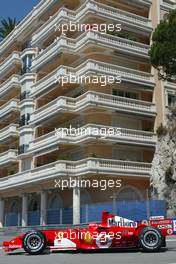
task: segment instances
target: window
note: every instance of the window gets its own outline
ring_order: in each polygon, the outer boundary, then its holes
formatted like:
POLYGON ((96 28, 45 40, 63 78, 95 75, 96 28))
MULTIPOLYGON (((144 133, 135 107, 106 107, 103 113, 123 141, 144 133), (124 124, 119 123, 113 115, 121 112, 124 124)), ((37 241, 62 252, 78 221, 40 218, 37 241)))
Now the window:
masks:
POLYGON ((29 91, 25 91, 21 93, 20 96, 20 101, 21 101, 28 98, 29 96, 30 91, 29 93, 29 91))
POLYGON ((142 128, 142 124, 141 120, 136 119, 132 118, 124 117, 117 115, 118 116, 113 116, 112 119, 112 126, 131 129, 137 130, 141 130, 142 128))
POLYGON ((30 73, 30 68, 32 64, 32 55, 29 55, 25 56, 22 60, 22 66, 21 75, 25 74, 26 73, 30 73))
POLYGON ((25 116, 25 114, 21 116, 19 124, 20 126, 24 126, 29 124, 30 116, 30 115, 28 112, 25 116))
POLYGON ((18 151, 18 155, 20 155, 26 152, 29 146, 28 144, 23 144, 19 146, 18 151))
POLYGON ((137 161, 135 162, 143 161, 143 153, 140 151, 136 151, 129 149, 124 150, 116 148, 114 148, 113 151, 113 159, 121 160, 126 161, 137 161))
POLYGON ((138 94, 133 92, 121 91, 122 90, 113 89, 113 95, 118 96, 125 97, 133 99, 138 99, 138 94))
POLYGON ((38 199, 32 198, 32 199, 29 203, 29 211, 38 211, 39 209, 40 208, 38 199))
POLYGON ((70 152, 70 156, 71 160, 75 161, 80 160, 84 158, 84 154, 83 150, 75 150, 77 151, 73 151, 71 154, 70 152))
POLYGON ((175 106, 176 106, 176 94, 168 94, 168 106, 172 106, 170 107, 175 106))
POLYGON ((134 188, 127 187, 123 189, 118 193, 117 197, 118 201, 123 201, 140 200, 140 196, 136 189, 134 188))

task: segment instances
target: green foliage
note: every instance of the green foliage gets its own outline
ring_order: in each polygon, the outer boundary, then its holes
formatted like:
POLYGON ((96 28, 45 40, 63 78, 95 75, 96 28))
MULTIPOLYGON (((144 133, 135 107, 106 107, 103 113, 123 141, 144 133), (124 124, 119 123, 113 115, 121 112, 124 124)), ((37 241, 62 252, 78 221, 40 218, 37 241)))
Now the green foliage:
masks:
POLYGON ((162 122, 158 128, 157 128, 156 132, 158 137, 165 136, 166 135, 168 131, 166 127, 164 126, 163 126, 162 122))
POLYGON ((87 157, 90 158, 90 157, 95 158, 97 158, 97 154, 95 153, 89 153, 87 157))
POLYGON ((164 18, 157 27, 153 34, 152 39, 153 43, 150 49, 149 53, 151 64, 158 70, 160 78, 166 80, 176 79, 176 10, 172 10, 169 14, 164 16, 164 18))
POLYGON ((134 35, 125 31, 118 31, 120 32, 112 31, 108 31, 107 33, 111 35, 119 37, 128 39, 132 41, 137 41, 137 37, 134 35))
POLYGON ((71 160, 70 156, 66 154, 67 155, 63 155, 57 156, 57 158, 55 159, 60 160, 71 160))
POLYGON ((10 32, 14 29, 17 24, 17 22, 15 18, 13 19, 12 19, 9 17, 6 19, 1 20, 0 29, 0 38, 1 40, 5 38, 6 36, 10 34, 10 32))

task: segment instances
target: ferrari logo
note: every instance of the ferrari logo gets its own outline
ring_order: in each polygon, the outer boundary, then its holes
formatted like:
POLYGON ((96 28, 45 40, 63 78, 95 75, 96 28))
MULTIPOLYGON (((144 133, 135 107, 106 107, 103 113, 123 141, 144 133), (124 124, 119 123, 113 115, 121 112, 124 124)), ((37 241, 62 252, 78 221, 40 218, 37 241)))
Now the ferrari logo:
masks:
POLYGON ((62 232, 55 232, 55 239, 59 239, 60 240, 64 237, 64 233, 62 232))

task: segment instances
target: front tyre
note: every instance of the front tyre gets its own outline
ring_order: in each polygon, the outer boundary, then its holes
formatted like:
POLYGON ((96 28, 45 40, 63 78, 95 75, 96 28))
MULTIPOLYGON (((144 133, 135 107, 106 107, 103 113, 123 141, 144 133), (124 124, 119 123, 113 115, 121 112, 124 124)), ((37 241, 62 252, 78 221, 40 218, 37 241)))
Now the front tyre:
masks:
POLYGON ((25 251, 26 252, 31 255, 37 255, 43 253, 43 252, 46 248, 46 239, 43 233, 39 231, 31 231, 27 233, 26 233, 23 239, 23 247, 25 251))
POLYGON ((160 250, 160 249, 163 245, 163 237, 159 230, 155 228, 151 227, 146 227, 145 226, 139 235, 139 239, 140 245, 145 252, 156 252, 160 250))

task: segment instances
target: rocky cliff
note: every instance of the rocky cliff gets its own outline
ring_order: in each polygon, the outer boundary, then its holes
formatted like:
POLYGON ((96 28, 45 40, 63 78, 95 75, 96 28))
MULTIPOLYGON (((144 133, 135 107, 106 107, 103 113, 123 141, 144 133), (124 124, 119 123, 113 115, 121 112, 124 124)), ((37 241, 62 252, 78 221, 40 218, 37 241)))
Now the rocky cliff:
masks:
POLYGON ((167 202, 167 209, 168 207, 167 213, 168 217, 176 215, 176 109, 172 109, 168 111, 167 118, 167 122, 166 126, 161 125, 157 130, 157 140, 156 149, 154 157, 152 164, 151 177, 151 194, 152 198, 157 199, 165 199, 167 202))

